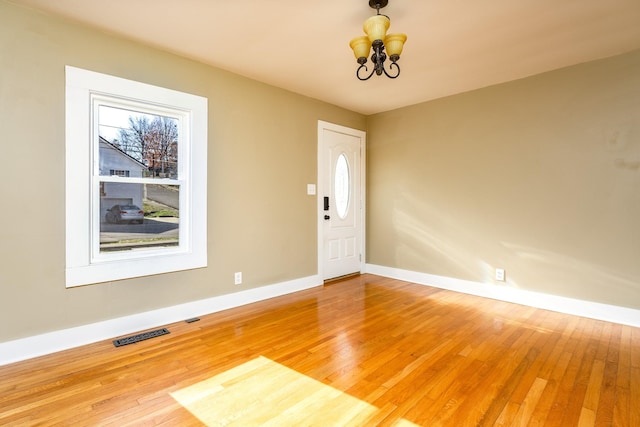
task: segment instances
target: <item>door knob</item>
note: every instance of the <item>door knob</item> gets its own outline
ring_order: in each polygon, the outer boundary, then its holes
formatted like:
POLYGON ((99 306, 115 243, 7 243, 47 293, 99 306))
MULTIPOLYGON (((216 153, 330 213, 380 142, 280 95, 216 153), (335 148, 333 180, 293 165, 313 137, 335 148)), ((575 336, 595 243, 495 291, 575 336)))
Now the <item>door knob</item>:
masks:
POLYGON ((330 218, 330 216, 328 215, 324 215, 324 219, 327 220, 331 219, 330 218))

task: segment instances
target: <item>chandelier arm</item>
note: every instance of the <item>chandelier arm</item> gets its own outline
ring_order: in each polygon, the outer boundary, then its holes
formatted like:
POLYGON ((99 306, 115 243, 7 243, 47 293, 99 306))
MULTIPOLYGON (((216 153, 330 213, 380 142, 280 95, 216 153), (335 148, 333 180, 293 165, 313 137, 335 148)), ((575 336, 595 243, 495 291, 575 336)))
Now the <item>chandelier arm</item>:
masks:
POLYGON ((376 69, 375 66, 373 68, 370 74, 364 78, 360 76, 360 72, 364 67, 365 72, 368 72, 368 69, 365 64, 361 64, 358 68, 356 72, 356 75, 359 80, 363 81, 367 80, 372 77, 376 69))
POLYGON ((395 62, 392 62, 389 67, 390 72, 394 65, 397 70, 396 74, 394 75, 390 75, 387 71, 386 69, 382 68, 383 71, 386 76, 390 78, 394 79, 398 77, 400 73, 400 69, 399 65, 395 62))

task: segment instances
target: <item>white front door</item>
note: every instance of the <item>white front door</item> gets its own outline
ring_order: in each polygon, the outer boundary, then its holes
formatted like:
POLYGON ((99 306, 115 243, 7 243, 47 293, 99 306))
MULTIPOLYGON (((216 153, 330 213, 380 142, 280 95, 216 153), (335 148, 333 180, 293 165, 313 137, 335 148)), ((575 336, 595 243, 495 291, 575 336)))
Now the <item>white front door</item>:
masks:
POLYGON ((362 271, 364 260, 363 248, 364 240, 364 169, 363 164, 365 144, 365 132, 319 121, 318 126, 318 198, 319 228, 318 232, 319 248, 319 271, 324 280, 362 271))

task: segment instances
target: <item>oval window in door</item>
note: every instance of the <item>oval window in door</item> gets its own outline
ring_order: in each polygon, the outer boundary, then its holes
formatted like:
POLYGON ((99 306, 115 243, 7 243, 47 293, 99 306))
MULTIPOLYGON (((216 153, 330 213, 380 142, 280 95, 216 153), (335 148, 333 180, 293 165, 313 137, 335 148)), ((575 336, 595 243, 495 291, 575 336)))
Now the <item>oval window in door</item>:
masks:
POLYGON ((349 167, 346 156, 343 152, 339 156, 336 163, 334 181, 334 192, 336 208, 336 211, 340 219, 344 219, 347 216, 350 198, 350 178, 349 167))

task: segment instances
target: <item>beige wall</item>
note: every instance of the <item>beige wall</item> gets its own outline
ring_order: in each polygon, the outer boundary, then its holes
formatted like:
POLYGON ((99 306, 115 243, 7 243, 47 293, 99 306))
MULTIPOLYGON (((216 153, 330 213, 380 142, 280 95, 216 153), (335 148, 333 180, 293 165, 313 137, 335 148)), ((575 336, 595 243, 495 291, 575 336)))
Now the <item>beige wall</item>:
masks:
POLYGON ((0 0, 0 140, 3 182, 0 195, 3 215, 0 221, 0 327, 0 342, 118 317, 269 284, 317 274, 316 198, 306 195, 306 183, 316 183, 317 119, 364 130, 366 117, 324 103, 252 81, 233 74, 13 5, 0 0), (65 64, 200 95, 209 98, 208 201, 208 243, 209 268, 70 289, 65 289, 65 189, 65 97, 65 64), (244 285, 240 288, 232 284, 234 271, 243 271, 244 285))
POLYGON ((3 217, 0 223, 0 325, 0 342, 234 292, 233 271, 244 271, 245 289, 316 274, 316 199, 306 195, 306 184, 316 182, 316 120, 323 120, 359 129, 368 128, 368 209, 367 250, 370 263, 493 284, 493 268, 506 268, 509 286, 640 309, 640 52, 633 53, 365 118, 360 115, 160 51, 0 1, 0 111, 3 183, 0 192, 3 217), (205 96, 209 101, 208 204, 209 268, 69 289, 64 287, 64 144, 64 69, 65 64, 205 96))
POLYGON ((640 309, 640 51, 582 65, 368 117, 368 263, 504 286, 508 286, 640 309), (506 268, 508 283, 499 284, 493 280, 494 268, 506 268))

